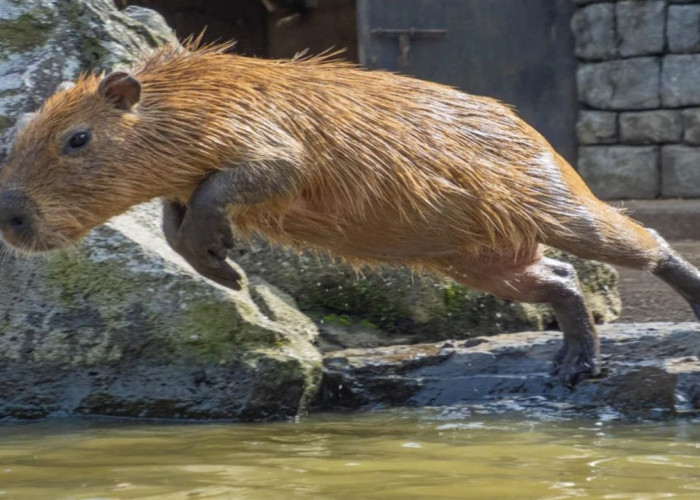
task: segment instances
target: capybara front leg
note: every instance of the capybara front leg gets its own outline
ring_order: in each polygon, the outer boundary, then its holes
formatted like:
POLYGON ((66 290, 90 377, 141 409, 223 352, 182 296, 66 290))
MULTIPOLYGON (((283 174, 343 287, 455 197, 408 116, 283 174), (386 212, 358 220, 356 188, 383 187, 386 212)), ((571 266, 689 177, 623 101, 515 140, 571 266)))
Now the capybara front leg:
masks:
POLYGON ((228 250, 232 248, 234 243, 231 225, 228 214, 228 207, 232 205, 247 205, 261 203, 273 198, 291 195, 297 190, 298 183, 297 170, 289 162, 272 160, 236 164, 226 169, 211 174, 198 184, 186 206, 173 202, 164 202, 164 230, 168 243, 190 263, 200 274, 225 286, 238 290, 240 277, 226 261, 228 250))
POLYGON ((553 371, 564 385, 571 388, 581 381, 599 375, 600 371, 600 352, 598 339, 592 317, 585 303, 574 268, 570 264, 543 257, 539 251, 534 255, 524 259, 505 254, 478 259, 452 260, 440 268, 443 272, 464 285, 485 291, 505 299, 523 302, 551 304, 564 337, 563 346, 555 357, 553 371))
MULTIPOLYGON (((194 250, 193 246, 185 244, 186 240, 181 233, 181 229, 187 210, 187 206, 175 201, 163 200, 163 229, 166 240, 171 247, 177 252, 201 275, 219 284, 235 290, 240 290, 240 284, 241 276, 230 264, 225 261, 225 252, 223 257, 207 254, 194 250)), ((213 230, 208 232, 213 235, 213 230)), ((223 241, 220 245, 226 245, 223 241)), ((225 224, 229 222, 224 219, 225 224)))

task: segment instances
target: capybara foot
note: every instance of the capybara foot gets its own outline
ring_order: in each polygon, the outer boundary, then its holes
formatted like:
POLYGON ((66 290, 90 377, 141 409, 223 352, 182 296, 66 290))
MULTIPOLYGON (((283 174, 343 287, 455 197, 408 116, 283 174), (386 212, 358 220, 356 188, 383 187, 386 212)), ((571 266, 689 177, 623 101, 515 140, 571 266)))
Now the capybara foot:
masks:
POLYGON ((579 383, 584 380, 596 377, 600 374, 600 362, 592 346, 586 346, 584 343, 576 342, 567 344, 559 350, 554 360, 552 374, 557 376, 562 384, 567 388, 572 389, 579 383))
POLYGON ((215 282, 232 289, 241 290, 241 275, 226 261, 228 249, 233 248, 233 238, 230 224, 225 216, 219 217, 196 217, 203 214, 198 211, 194 213, 184 205, 176 202, 164 201, 163 229, 167 242, 177 252, 197 271, 205 277, 215 282))

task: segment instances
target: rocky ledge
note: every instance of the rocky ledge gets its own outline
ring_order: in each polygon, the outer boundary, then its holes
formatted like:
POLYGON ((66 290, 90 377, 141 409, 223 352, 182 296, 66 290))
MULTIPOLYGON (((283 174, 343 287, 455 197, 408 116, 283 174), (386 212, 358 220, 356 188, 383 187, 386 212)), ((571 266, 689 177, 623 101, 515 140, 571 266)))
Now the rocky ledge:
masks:
POLYGON ((600 327, 604 372, 600 378, 579 384, 574 391, 566 390, 549 373, 552 358, 561 344, 561 334, 556 331, 515 333, 458 341, 364 349, 351 349, 327 353, 324 358, 324 378, 317 406, 324 408, 363 408, 383 406, 436 406, 466 404, 488 404, 494 409, 524 405, 553 406, 590 414, 613 410, 627 417, 653 417, 693 413, 700 408, 700 325, 693 323, 649 323, 645 324, 614 324, 600 327))
MULTIPOLYGON (((363 276, 348 267, 307 254, 298 255, 275 251, 263 242, 241 243, 231 255, 248 277, 241 292, 225 290, 199 277, 166 246, 160 230, 158 206, 136 208, 97 230, 76 250, 36 260, 9 259, 0 250, 0 418, 84 415, 250 420, 288 417, 305 412, 315 394, 318 408, 356 408, 380 405, 443 405, 486 401, 491 405, 530 399, 540 405, 570 403, 575 408, 618 407, 629 413, 700 407, 695 325, 612 326, 602 328, 608 373, 600 381, 584 383, 570 394, 547 375, 550 361, 560 342, 560 333, 524 333, 481 338, 477 335, 546 328, 555 322, 550 308, 510 303, 465 289, 444 278, 414 276, 409 270, 385 270, 363 276), (329 350, 323 362, 325 371, 321 391, 321 352, 329 350)), ((175 38, 158 14, 135 6, 119 12, 111 0, 0 0, 0 163, 20 114, 35 110, 60 82, 73 79, 80 71, 117 68, 132 62, 143 51, 175 38)), ((619 313, 618 277, 611 267, 554 254, 573 263, 596 321, 613 321, 619 313)))

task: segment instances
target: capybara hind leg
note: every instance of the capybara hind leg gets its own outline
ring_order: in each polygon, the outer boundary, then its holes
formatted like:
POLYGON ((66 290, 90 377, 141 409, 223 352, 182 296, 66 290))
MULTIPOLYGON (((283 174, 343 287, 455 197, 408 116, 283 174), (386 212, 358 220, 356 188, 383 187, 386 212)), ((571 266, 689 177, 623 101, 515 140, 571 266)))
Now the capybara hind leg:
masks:
POLYGON ((562 236, 554 232, 545 239, 545 243, 585 259, 597 260, 611 264, 643 270, 649 270, 669 285, 689 302, 696 316, 700 320, 700 271, 686 261, 671 248, 668 243, 653 230, 643 227, 617 210, 600 201, 590 201, 584 212, 585 216, 571 219, 566 222, 567 227, 576 228, 576 236, 562 236))
POLYGON ((668 243, 655 233, 651 231, 659 241, 661 252, 661 256, 658 261, 652 272, 675 290, 689 302, 697 318, 700 319, 700 271, 692 265, 686 261, 671 248, 668 243))
MULTIPOLYGON (((590 230, 585 235, 585 239, 552 239, 546 243, 585 259, 591 259, 631 268, 650 271, 669 285, 689 302, 697 318, 700 319, 700 271, 677 254, 664 239, 651 229, 645 228, 613 209, 601 203, 598 209, 606 214, 606 226, 601 222, 595 230, 590 230)), ((597 220, 603 220, 600 216, 597 220)))
POLYGON ((512 254, 493 256, 477 260, 470 258, 450 260, 440 267, 441 271, 464 285, 485 291, 502 298, 516 301, 538 303, 549 303, 553 308, 564 337, 563 346, 555 358, 553 371, 565 386, 572 387, 582 380, 596 376, 600 373, 600 355, 599 344, 592 316, 586 306, 574 268, 569 264, 545 257, 538 253, 526 259, 515 259, 512 254))

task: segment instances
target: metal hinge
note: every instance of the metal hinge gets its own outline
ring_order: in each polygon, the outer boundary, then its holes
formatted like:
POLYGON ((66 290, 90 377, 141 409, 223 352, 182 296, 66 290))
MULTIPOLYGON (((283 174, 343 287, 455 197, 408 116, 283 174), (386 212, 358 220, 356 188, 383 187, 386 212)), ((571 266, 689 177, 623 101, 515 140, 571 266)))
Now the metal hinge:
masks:
POLYGON ((370 32, 372 36, 381 37, 394 37, 398 39, 400 52, 399 61, 400 68, 404 70, 408 68, 410 47, 411 40, 421 38, 441 38, 445 37, 447 33, 447 29, 417 29, 412 27, 407 29, 396 29, 372 28, 370 32))

